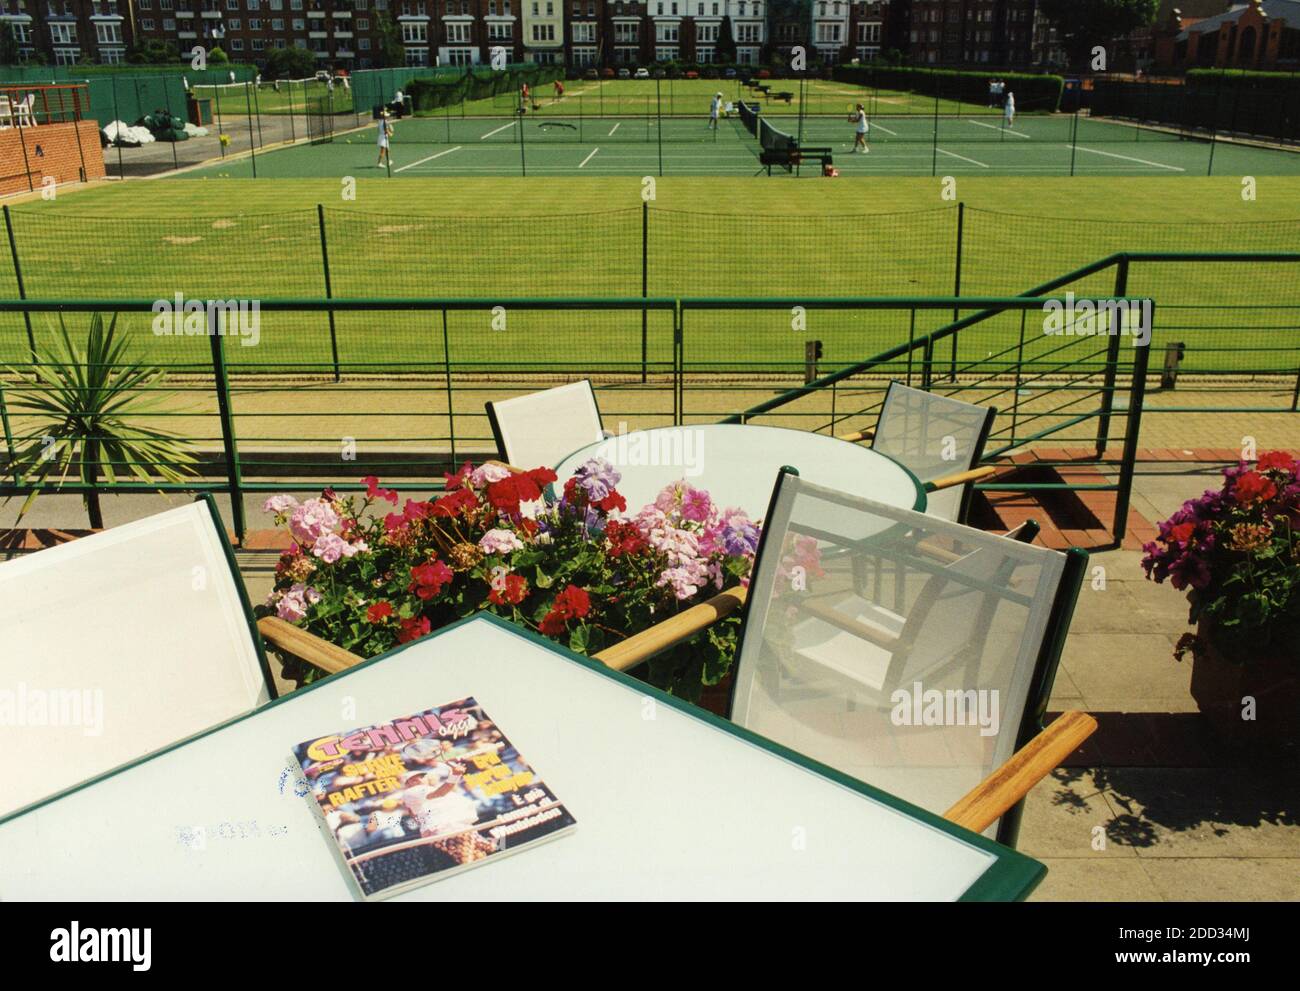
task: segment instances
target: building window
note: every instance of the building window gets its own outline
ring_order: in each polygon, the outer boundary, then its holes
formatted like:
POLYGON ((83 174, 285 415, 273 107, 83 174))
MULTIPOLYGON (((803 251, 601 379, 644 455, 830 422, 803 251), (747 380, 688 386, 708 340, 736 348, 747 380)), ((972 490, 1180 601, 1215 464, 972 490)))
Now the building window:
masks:
POLYGON ((470 42, 470 25, 466 23, 455 22, 447 24, 447 42, 450 44, 464 44, 470 42))
POLYGON ((532 40, 535 42, 551 42, 555 40, 553 24, 532 24, 532 40))
POLYGON ((140 22, 142 31, 150 31, 154 30, 154 23, 153 19, 146 18, 142 18, 140 22))
POLYGON ((427 43, 427 25, 424 23, 414 23, 406 22, 402 24, 402 40, 404 44, 423 43, 427 43))

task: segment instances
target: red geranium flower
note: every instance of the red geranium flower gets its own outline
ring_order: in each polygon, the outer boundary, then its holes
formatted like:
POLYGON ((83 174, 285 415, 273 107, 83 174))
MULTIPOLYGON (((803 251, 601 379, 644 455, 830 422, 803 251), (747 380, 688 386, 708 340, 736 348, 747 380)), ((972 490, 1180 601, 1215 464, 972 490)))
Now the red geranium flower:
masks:
POLYGON ((416 521, 425 518, 430 515, 432 507, 432 503, 407 499, 403 509, 403 515, 407 520, 416 521))
POLYGON ((510 574, 505 577, 504 587, 493 587, 489 595, 489 601, 496 605, 503 605, 508 604, 517 605, 528 595, 528 584, 525 578, 516 574, 510 574))
POLYGON ((1251 471, 1243 474, 1236 481, 1233 491, 1233 497, 1238 503, 1245 504, 1258 500, 1267 500, 1273 498, 1277 493, 1277 488, 1273 481, 1256 471, 1251 471))
POLYGON ((1271 470, 1290 472, 1295 465, 1295 461, 1290 454, 1284 451, 1274 451, 1261 454, 1257 460, 1256 471, 1261 472, 1271 470))
POLYGON ((459 470, 454 474, 444 474, 445 484, 446 490, 451 491, 462 487, 466 479, 472 470, 472 466, 469 462, 465 462, 459 470))
POLYGON ((552 609, 565 618, 583 618, 590 612, 590 599, 588 593, 580 587, 570 584, 557 596, 552 609))
POLYGON ((389 513, 384 518, 384 523, 385 531, 390 534, 405 529, 409 522, 402 514, 389 513))
POLYGON ((371 499, 383 499, 395 506, 398 501, 398 493, 392 489, 383 489, 379 488, 378 479, 374 476, 367 476, 361 480, 367 487, 367 497, 371 499))
POLYGON ((401 620, 398 636, 398 643, 405 643, 422 637, 430 633, 431 625, 428 617, 420 617, 401 620))
POLYGON ((454 516, 463 511, 478 507, 477 499, 472 491, 466 488, 458 488, 450 494, 442 497, 429 505, 432 515, 445 517, 454 516))
POLYGON ((373 624, 378 624, 388 617, 393 615, 394 610, 388 602, 384 601, 380 601, 371 605, 368 609, 366 615, 367 621, 373 624))
POLYGON ((408 591, 413 591, 423 600, 428 600, 436 596, 449 581, 455 576, 452 570, 446 563, 433 559, 425 564, 410 568, 413 580, 408 587, 408 591))
POLYGON ((626 510, 627 506, 625 498, 621 494, 616 491, 611 491, 606 497, 594 503, 595 508, 603 512, 608 513, 615 511, 621 512, 626 510))
POLYGON ((611 519, 607 525, 604 533, 608 544, 610 556, 615 558, 629 554, 638 553, 647 547, 648 543, 642 536, 634 524, 611 519))
POLYGON ((557 636, 565 631, 566 620, 553 610, 550 610, 539 623, 539 631, 546 636, 557 636))

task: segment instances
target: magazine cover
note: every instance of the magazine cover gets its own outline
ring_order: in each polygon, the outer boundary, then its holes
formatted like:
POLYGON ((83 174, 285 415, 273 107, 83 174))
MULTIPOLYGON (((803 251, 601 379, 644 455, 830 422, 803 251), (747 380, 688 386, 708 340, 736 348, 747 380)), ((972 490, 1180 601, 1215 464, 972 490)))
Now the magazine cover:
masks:
POLYGON ((553 837, 572 827, 576 821, 473 698, 466 698, 386 723, 303 742, 294 751, 340 853, 365 898, 384 897, 553 837))

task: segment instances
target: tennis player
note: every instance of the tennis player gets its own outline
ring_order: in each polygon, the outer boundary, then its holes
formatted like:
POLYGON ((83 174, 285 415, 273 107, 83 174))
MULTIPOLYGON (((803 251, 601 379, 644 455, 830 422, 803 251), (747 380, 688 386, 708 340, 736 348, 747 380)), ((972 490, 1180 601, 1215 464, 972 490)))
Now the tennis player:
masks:
POLYGON ((1004 107, 1004 119, 1006 127, 1011 127, 1014 125, 1015 109, 1016 111, 1014 93, 1009 90, 1006 95, 1004 107))
POLYGON ((385 110, 378 122, 377 131, 377 140, 379 152, 377 167, 382 167, 387 159, 390 165, 391 161, 389 151, 390 141, 393 131, 389 111, 385 110))
POLYGON ((867 138, 869 127, 865 110, 863 103, 857 103, 855 111, 848 117, 849 121, 855 124, 855 136, 854 147, 850 153, 856 153, 860 150, 864 153, 870 153, 867 144, 867 138))
POLYGON ((711 103, 709 125, 709 130, 716 130, 717 128, 723 100, 723 96, 721 92, 717 92, 711 103))

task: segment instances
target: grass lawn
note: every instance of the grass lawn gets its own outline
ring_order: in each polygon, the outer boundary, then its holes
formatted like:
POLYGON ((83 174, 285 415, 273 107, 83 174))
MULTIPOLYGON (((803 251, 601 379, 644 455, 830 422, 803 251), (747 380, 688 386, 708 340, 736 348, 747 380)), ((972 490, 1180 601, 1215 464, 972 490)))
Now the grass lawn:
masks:
MULTIPOLYGON (((519 296, 640 295, 641 284, 641 185, 636 178, 357 180, 356 201, 343 201, 337 180, 177 180, 109 184, 11 208, 27 291, 31 297, 286 297, 321 296, 324 286, 315 204, 324 203, 335 296, 473 296, 505 301, 519 296)), ((671 177, 659 180, 652 208, 648 258, 650 295, 950 295, 956 270, 956 210, 935 179, 850 180, 808 184, 671 177)), ((1242 202, 1240 178, 971 178, 959 178, 956 195, 966 203, 961 290, 968 295, 1013 294, 1119 250, 1295 250, 1300 241, 1300 178, 1260 177, 1257 202, 1242 202)), ((1227 305, 1300 302, 1293 265, 1135 266, 1128 291, 1157 297, 1157 327, 1175 326, 1194 349, 1220 345, 1214 364, 1229 367, 1295 367, 1295 354, 1249 349, 1294 339, 1295 311, 1228 311, 1227 305)), ((823 339, 828 362, 858 360, 907 338, 907 313, 813 314, 806 332, 791 332, 788 312, 695 315, 686 328, 685 360, 730 367, 800 362, 805 338, 823 339)), ((487 311, 451 315, 447 334, 454 363, 561 362, 568 368, 633 367, 641 355, 640 314, 509 314, 508 330, 492 332, 487 311)), ((436 314, 339 314, 334 330, 344 363, 374 362, 379 370, 444 360, 441 320, 436 314)), ((331 349, 325 316, 263 314, 261 346, 235 349, 231 360, 277 366, 329 360, 331 349)), ((979 358, 1013 340, 1018 322, 1007 318, 969 336, 966 355, 979 358)), ((650 362, 671 360, 671 322, 652 315, 647 344, 650 362)), ((0 358, 16 361, 23 352, 22 320, 5 317, 0 358)), ((207 361, 205 340, 168 340, 167 360, 207 361)), ((1074 286, 1075 292, 1110 293, 1110 275, 1074 286)), ((0 287, 15 290, 8 254, 0 266, 0 287)), ((918 318, 918 332, 943 321, 934 313, 918 318)), ((131 323, 152 346, 145 317, 131 323)))

